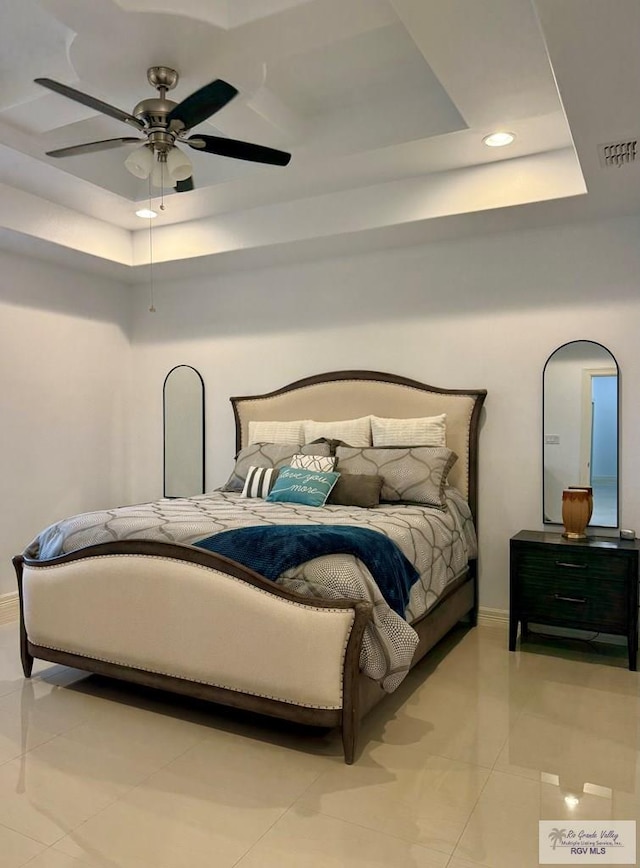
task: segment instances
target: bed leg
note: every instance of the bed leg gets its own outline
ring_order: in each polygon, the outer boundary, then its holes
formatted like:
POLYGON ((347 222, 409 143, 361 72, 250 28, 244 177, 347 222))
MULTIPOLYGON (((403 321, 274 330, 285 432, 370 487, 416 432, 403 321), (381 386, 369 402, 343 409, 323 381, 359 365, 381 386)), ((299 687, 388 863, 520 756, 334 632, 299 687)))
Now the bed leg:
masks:
POLYGON ((28 643, 26 633, 23 627, 21 627, 20 636, 20 648, 22 668, 24 673, 25 678, 30 678, 32 673, 34 658, 28 651, 28 643))
POLYGON ((26 678, 31 677, 34 660, 28 649, 28 640, 24 620, 23 588, 22 584, 23 572, 23 560, 22 556, 16 556, 12 560, 16 574, 19 594, 20 616, 20 652, 23 671, 26 678))
POLYGON ((353 708, 344 711, 342 726, 342 740, 345 763, 350 765, 354 763, 359 727, 359 720, 353 708))
POLYGON ((355 613, 354 622, 347 646, 343 671, 342 739, 345 763, 352 765, 355 759, 356 748, 360 726, 360 692, 359 665, 361 644, 366 624, 370 621, 372 614, 372 604, 363 602, 355 602, 354 607, 355 613))

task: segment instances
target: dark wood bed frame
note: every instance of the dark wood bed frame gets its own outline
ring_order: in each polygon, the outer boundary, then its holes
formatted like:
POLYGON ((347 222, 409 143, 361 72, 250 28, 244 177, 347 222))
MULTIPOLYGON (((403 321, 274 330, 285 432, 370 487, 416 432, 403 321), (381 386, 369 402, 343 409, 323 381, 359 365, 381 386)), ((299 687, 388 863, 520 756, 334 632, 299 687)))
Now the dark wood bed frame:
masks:
MULTIPOLYGON (((114 542, 91 546, 45 562, 29 560, 20 555, 12 558, 17 577, 20 605, 20 650, 24 676, 30 678, 35 658, 248 711, 322 728, 341 727, 345 761, 350 764, 355 758, 360 721, 368 711, 387 695, 378 683, 362 673, 358 667, 364 630, 371 617, 371 603, 361 601, 311 600, 286 590, 234 561, 191 546, 140 540, 114 542), (97 556, 130 554, 171 558, 220 570, 245 582, 265 590, 270 594, 315 607, 354 609, 354 620, 347 646, 343 671, 343 704, 341 709, 312 708, 152 672, 37 645, 30 641, 25 627, 23 567, 49 566, 97 556)), ((434 387, 400 376, 368 371, 341 371, 307 378, 265 395, 231 399, 236 420, 237 449, 242 445, 238 407, 240 402, 279 395, 314 384, 347 380, 372 380, 402 385, 438 394, 467 396, 474 400, 469 426, 468 477, 468 501, 477 529, 478 515, 478 445, 480 414, 487 390, 451 390, 434 387)), ((469 563, 466 573, 447 589, 436 605, 412 625, 420 637, 412 663, 413 668, 458 622, 467 617, 471 626, 476 626, 478 609, 478 583, 477 558, 469 563)))

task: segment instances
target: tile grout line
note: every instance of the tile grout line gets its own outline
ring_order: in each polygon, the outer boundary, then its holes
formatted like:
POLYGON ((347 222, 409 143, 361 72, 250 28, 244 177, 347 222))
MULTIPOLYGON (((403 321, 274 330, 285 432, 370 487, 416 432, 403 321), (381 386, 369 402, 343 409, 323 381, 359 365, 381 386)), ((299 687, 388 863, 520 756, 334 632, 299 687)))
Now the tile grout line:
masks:
POLYGON ((235 868, 241 864, 241 862, 264 838, 292 809, 296 804, 308 791, 326 772, 324 770, 319 772, 316 776, 308 785, 291 803, 283 812, 263 833, 234 864, 231 868, 235 868))
MULTIPOLYGON (((454 858, 456 850, 468 826, 472 816, 476 809, 489 781, 492 774, 497 771, 495 766, 499 756, 509 740, 512 730, 516 725, 525 708, 523 706, 517 713, 514 723, 509 726, 507 734, 498 751, 484 783, 477 797, 465 823, 458 837, 451 854, 450 861, 454 858)), ((481 863, 477 863, 480 868, 486 868, 481 863)))
MULTIPOLYGON (((87 816, 77 825, 69 829, 53 842, 48 844, 1 823, 0 824, 14 832, 36 842, 44 847, 58 853, 62 852, 66 856, 70 855, 56 849, 56 845, 80 829, 87 823, 127 796, 133 791, 148 781, 150 777, 161 771, 177 759, 181 757, 195 745, 191 745, 174 757, 152 771, 134 784, 126 785, 122 792, 110 799, 96 811, 87 816)), ((86 719, 76 723, 65 731, 55 734, 49 739, 31 748, 8 762, 23 758, 29 753, 46 744, 71 732, 87 723, 86 719)), ((107 757, 111 752, 99 750, 107 757)), ((119 758, 126 760, 124 756, 117 754, 119 758)), ((202 740, 207 737, 203 735, 202 740)), ((6 764, 2 763, 0 767, 6 764)))

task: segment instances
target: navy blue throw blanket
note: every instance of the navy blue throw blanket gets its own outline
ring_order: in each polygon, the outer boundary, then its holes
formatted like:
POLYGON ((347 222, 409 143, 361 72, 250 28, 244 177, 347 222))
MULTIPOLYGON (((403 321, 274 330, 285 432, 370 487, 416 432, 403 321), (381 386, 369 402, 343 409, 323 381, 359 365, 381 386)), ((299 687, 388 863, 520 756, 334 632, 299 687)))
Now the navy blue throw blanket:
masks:
POLYGON ((198 541, 194 545, 227 557, 244 565, 273 581, 286 570, 312 559, 329 554, 346 553, 354 555, 367 566, 389 606, 403 618, 412 585, 418 580, 419 574, 395 543, 378 531, 350 526, 319 525, 253 526, 225 531, 198 541))

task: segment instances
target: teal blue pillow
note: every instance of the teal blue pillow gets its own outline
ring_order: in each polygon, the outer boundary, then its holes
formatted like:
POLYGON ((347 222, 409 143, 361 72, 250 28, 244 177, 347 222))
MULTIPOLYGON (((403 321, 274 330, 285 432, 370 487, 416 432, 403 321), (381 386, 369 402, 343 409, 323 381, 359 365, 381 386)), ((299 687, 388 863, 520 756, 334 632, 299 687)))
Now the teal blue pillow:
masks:
POLYGON ((322 472, 285 466, 281 468, 277 480, 265 500, 272 502, 287 502, 298 503, 311 506, 323 506, 341 474, 334 471, 322 472))

